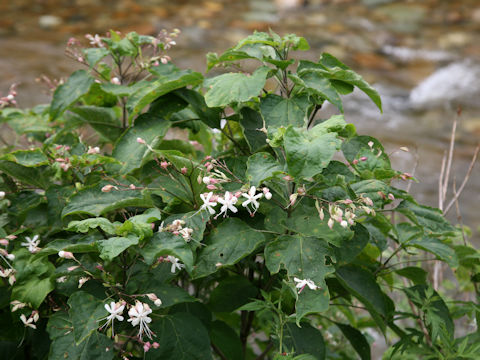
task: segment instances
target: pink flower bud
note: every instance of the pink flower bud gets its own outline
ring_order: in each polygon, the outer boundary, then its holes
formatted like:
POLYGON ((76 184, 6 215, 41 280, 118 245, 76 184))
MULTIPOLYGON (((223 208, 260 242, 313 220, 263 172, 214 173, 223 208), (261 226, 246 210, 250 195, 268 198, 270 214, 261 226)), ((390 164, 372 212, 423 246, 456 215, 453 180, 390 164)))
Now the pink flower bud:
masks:
POLYGON ((9 241, 6 239, 0 239, 0 245, 4 246, 8 246, 9 245, 9 241))
POLYGON ((72 252, 65 251, 61 250, 63 251, 59 251, 58 254, 59 257, 67 259, 75 259, 75 258, 72 252))
POLYGON ((104 192, 110 192, 114 187, 115 189, 115 186, 110 184, 107 184, 109 185, 104 185, 106 186, 102 187, 101 191, 104 192))
POLYGON ((287 175, 282 178, 286 181, 292 181, 293 179, 293 177, 289 175, 287 175))
POLYGON ((391 193, 388 194, 388 199, 390 199, 392 201, 396 200, 395 199, 394 195, 391 193))
POLYGON ((18 237, 15 235, 8 235, 6 238, 9 240, 14 240, 18 237))
POLYGON ((165 170, 168 168, 169 164, 167 161, 162 161, 160 164, 161 167, 165 170))
POLYGON ((137 187, 133 184, 130 184, 129 187, 131 190, 135 190, 136 188, 137 187))
POLYGON ((289 206, 293 206, 296 202, 298 195, 298 193, 294 193, 296 194, 291 194, 289 198, 290 202, 289 206))
POLYGON ((142 144, 146 144, 145 140, 139 137, 137 137, 136 141, 138 142, 136 143, 142 144))
POLYGON ((331 229, 333 228, 334 224, 334 220, 331 218, 330 218, 327 223, 328 227, 331 229))
POLYGON ((211 182, 211 178, 206 176, 202 178, 202 180, 205 185, 209 185, 211 182))
POLYGON ((357 165, 358 163, 358 159, 354 159, 352 162, 353 165, 357 165))
POLYGON ((181 173, 184 175, 186 175, 188 170, 186 167, 182 167, 181 169, 181 173))
POLYGON ((207 189, 212 190, 216 190, 217 188, 215 185, 211 184, 209 185, 207 185, 207 189))
POLYGON ((143 346, 144 352, 148 352, 151 347, 151 344, 149 342, 145 342, 143 346))
POLYGON ((242 194, 242 192, 240 191, 236 191, 238 192, 235 192, 234 196, 237 198, 240 198, 242 194))
POLYGON ((154 346, 152 347, 156 349, 160 347, 159 343, 155 342, 151 345, 154 346))
POLYGON ((368 159, 366 158, 368 157, 364 156, 360 158, 361 161, 365 161, 368 159))
POLYGON ((114 77, 109 81, 113 84, 117 85, 121 85, 121 83, 118 77, 114 77))
POLYGON ((77 265, 75 266, 71 266, 67 268, 67 272, 68 271, 70 272, 75 270, 80 267, 77 265))

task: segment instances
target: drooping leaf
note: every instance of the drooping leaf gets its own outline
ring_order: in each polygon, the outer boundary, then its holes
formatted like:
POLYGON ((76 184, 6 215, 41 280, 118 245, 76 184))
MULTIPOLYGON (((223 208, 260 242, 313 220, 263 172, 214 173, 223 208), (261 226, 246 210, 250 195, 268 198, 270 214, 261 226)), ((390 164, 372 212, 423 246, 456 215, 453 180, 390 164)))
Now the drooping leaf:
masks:
POLYGON ((101 217, 97 217, 95 218, 91 218, 83 220, 75 221, 71 221, 68 225, 67 230, 76 232, 87 233, 91 229, 99 227, 104 231, 109 234, 115 234, 115 227, 108 219, 101 217))
POLYGON ((151 348, 145 355, 145 359, 154 359, 177 360, 181 359, 202 360, 211 360, 212 358, 209 335, 207 331, 199 319, 194 316, 187 313, 176 313, 171 315, 167 315, 155 320, 151 322, 151 329, 156 333, 156 341, 160 344, 157 349, 151 348))
POLYGON ((205 101, 208 107, 222 107, 234 103, 238 103, 245 102, 260 94, 266 82, 267 75, 270 70, 267 66, 262 66, 255 71, 252 75, 248 75, 240 73, 229 73, 220 75, 205 81, 205 85, 208 90, 205 96, 205 101))
POLYGON ((117 142, 112 154, 116 159, 124 163, 124 165, 121 170, 121 173, 128 173, 140 167, 151 152, 147 146, 137 142, 137 138, 141 138, 152 148, 164 137, 171 124, 170 122, 147 113, 139 116, 136 120, 134 126, 127 130, 121 138, 117 142))
POLYGON ((156 79, 146 84, 133 93, 128 99, 127 104, 127 108, 129 115, 129 119, 131 119, 142 111, 144 107, 151 103, 157 98, 174 90, 182 88, 190 85, 194 86, 199 84, 203 81, 203 77, 200 73, 187 70, 183 70, 181 71, 172 69, 168 72, 151 70, 157 75, 156 79))
POLYGON ((361 253, 364 248, 368 243, 370 238, 370 235, 367 229, 360 223, 356 223, 352 228, 354 232, 353 238, 347 241, 342 242, 341 246, 335 249, 335 253, 337 261, 337 264, 342 265, 351 262, 357 255, 361 253))
POLYGON ((245 138, 252 152, 257 151, 267 145, 266 141, 267 137, 265 133, 261 130, 263 127, 263 120, 260 114, 254 110, 245 106, 241 111, 242 116, 240 120, 240 124, 242 128, 245 138))
POLYGON ((340 148, 341 142, 337 137, 336 133, 328 133, 320 136, 310 137, 307 131, 289 127, 286 131, 284 137, 284 143, 289 174, 297 178, 301 178, 312 177, 320 172, 328 165, 336 151, 340 148))
POLYGON ((357 329, 347 324, 335 323, 338 328, 340 329, 343 334, 348 340, 359 356, 360 356, 361 360, 371 360, 371 351, 370 346, 364 335, 357 329))
POLYGON ((11 152, 5 155, 0 158, 2 160, 10 161, 25 167, 36 167, 44 165, 48 165, 48 159, 44 153, 39 148, 32 150, 19 150, 11 152))
POLYGON ((233 265, 246 256, 252 253, 265 239, 264 235, 260 232, 256 231, 238 218, 228 218, 215 228, 203 242, 207 245, 200 252, 194 269, 193 276, 197 278, 203 277, 215 272, 220 267, 233 265))
POLYGON ((321 360, 325 359, 326 351, 325 343, 321 332, 310 324, 302 322, 301 327, 293 323, 285 323, 284 330, 284 348, 293 350, 295 355, 306 354, 312 355, 314 359, 321 360))
POLYGON ((430 237, 420 237, 412 240, 408 242, 407 246, 411 246, 422 249, 435 255, 439 259, 444 261, 448 263, 450 267, 455 268, 458 266, 458 260, 454 250, 449 246, 440 240, 436 238, 430 237))
POLYGON ((120 136, 123 130, 121 126, 120 120, 114 110, 115 109, 95 106, 79 106, 71 109, 72 112, 78 115, 78 119, 88 124, 104 138, 112 142, 116 141, 120 136))
POLYGON ((94 82, 94 78, 84 70, 76 70, 65 83, 57 87, 54 93, 50 109, 50 119, 53 120, 60 116, 65 110, 82 96, 87 93, 94 82))
POLYGON ((97 245, 100 251, 100 255, 99 255, 102 259, 106 261, 110 261, 119 255, 128 248, 133 245, 137 245, 140 239, 136 236, 131 235, 127 237, 113 237, 106 240, 98 241, 97 245))
POLYGON ((423 269, 419 267, 410 266, 399 269, 396 269, 395 272, 399 275, 409 279, 412 280, 415 285, 422 284, 426 284, 427 282, 427 277, 428 273, 423 269))
POLYGON ((25 184, 33 185, 39 188, 46 189, 50 185, 50 181, 47 176, 52 172, 47 166, 31 167, 24 166, 10 161, 0 160, 0 171, 1 171, 16 179, 25 184))
POLYGON ((329 308, 330 298, 329 291, 327 287, 316 289, 318 290, 310 290, 307 286, 298 296, 295 306, 296 310, 296 320, 297 326, 300 322, 306 315, 311 314, 316 314, 324 312, 329 308))
POLYGON ((384 333, 386 329, 385 321, 389 315, 389 306, 385 299, 385 296, 371 273, 356 265, 349 265, 338 268, 336 272, 337 278, 344 287, 354 296, 363 303, 377 324, 384 333))
POLYGON ((305 89, 309 94, 318 96, 323 99, 328 101, 334 105, 343 113, 343 105, 339 95, 336 89, 327 78, 325 78, 323 74, 310 69, 305 70, 301 71, 297 74, 290 74, 289 78, 298 86, 305 89))
POLYGON ((222 112, 221 108, 208 107, 203 96, 199 92, 184 88, 175 91, 174 93, 189 104, 200 119, 203 122, 211 128, 220 128, 221 111, 222 112))

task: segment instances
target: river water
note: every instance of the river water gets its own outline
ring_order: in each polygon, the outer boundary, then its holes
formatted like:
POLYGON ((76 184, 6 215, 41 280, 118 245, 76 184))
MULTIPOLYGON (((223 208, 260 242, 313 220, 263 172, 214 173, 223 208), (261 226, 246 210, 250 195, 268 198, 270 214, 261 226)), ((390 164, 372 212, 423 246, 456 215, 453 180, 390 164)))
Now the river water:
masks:
MULTIPOLYGON (((48 101, 50 95, 34 80, 41 75, 57 78, 66 76, 79 66, 64 56, 64 45, 71 36, 82 38, 85 33, 102 34, 111 29, 149 34, 155 34, 163 28, 183 30, 171 55, 177 65, 205 72, 205 54, 209 51, 221 52, 255 30, 273 30, 281 34, 291 32, 307 37, 312 49, 303 56, 315 60, 323 50, 332 53, 360 73, 378 89, 384 102, 384 113, 380 114, 362 94, 354 93, 345 99, 346 120, 356 124, 359 133, 367 133, 377 137, 385 144, 397 169, 409 172, 416 168, 415 175, 419 181, 410 188, 421 202, 438 207, 438 181, 443 153, 448 146, 451 126, 458 106, 462 108, 456 139, 456 149, 452 171, 458 187, 466 172, 475 147, 480 137, 480 2, 476 0, 439 0, 409 1, 375 0, 261 0, 257 1, 213 0, 172 1, 152 0, 16 0, 0 2, 0 92, 5 93, 12 82, 19 82, 19 105, 25 107, 48 101), (409 147, 410 153, 394 151, 401 146, 409 147)), ((480 164, 476 166, 460 200, 463 221, 473 229, 475 242, 479 245, 480 164)), ((328 108, 320 116, 326 116, 333 111, 328 108)), ((457 217, 452 210, 449 216, 455 222, 457 217)))

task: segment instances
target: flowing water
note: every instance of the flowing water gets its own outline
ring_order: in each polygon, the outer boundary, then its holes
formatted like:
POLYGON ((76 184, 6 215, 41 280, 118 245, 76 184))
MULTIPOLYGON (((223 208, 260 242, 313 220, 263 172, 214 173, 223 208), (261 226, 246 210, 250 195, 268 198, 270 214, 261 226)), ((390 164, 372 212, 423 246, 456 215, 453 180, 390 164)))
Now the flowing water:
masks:
MULTIPOLYGON (((397 169, 409 172, 416 168, 415 175, 419 181, 410 190, 424 203, 438 207, 438 177, 444 152, 448 146, 450 131, 457 107, 461 106, 462 110, 456 138, 456 149, 452 171, 458 187, 466 172, 475 147, 480 137, 480 44, 477 40, 480 34, 480 2, 476 0, 439 0, 409 1, 375 0, 261 0, 257 1, 213 0, 170 1, 154 0, 16 0, 0 2, 0 92, 5 93, 12 82, 19 82, 19 105, 24 107, 48 101, 49 96, 35 80, 40 74, 55 78, 66 76, 79 66, 64 56, 64 46, 70 36, 82 37, 86 33, 104 33, 111 28, 125 32, 134 30, 140 33, 155 34, 163 28, 179 28, 183 31, 171 56, 177 65, 204 72, 206 51, 223 51, 254 30, 274 30, 279 33, 294 32, 307 38, 312 48, 305 56, 315 61, 323 50, 332 53, 360 73, 378 89, 384 102, 384 113, 380 114, 363 94, 355 92, 345 99, 345 112, 347 121, 355 123, 359 132, 375 135, 385 144, 397 169), (408 146, 410 153, 394 151, 401 146, 408 146)), ((479 238, 480 168, 477 164, 460 200, 463 221, 472 227, 477 244, 479 238)), ((327 107, 320 116, 326 116, 334 110, 327 107)), ((448 217, 457 221, 452 210, 448 217)))

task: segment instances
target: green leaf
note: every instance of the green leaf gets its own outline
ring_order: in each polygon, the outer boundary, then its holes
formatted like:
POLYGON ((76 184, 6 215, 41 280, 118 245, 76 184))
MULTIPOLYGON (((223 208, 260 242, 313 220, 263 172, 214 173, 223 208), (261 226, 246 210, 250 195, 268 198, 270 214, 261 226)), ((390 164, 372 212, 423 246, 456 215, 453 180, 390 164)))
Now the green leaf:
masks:
POLYGON ((284 143, 286 154, 289 174, 297 178, 305 178, 312 177, 320 172, 327 167, 336 151, 340 148, 341 142, 337 137, 337 133, 328 133, 323 135, 311 137, 306 130, 289 127, 286 131, 284 137, 284 143))
POLYGON ((208 107, 223 107, 235 103, 245 102, 260 94, 265 84, 268 73, 271 69, 263 65, 257 69, 253 74, 249 75, 238 73, 229 73, 220 75, 206 80, 205 82, 205 86, 208 90, 205 96, 205 100, 208 107))
POLYGON ((97 245, 100 251, 100 256, 103 260, 108 261, 112 260, 119 255, 128 248, 133 245, 137 245, 139 242, 139 238, 133 235, 126 237, 113 237, 106 240, 98 241, 97 245))
POLYGON ((323 99, 327 100, 334 105, 343 113, 343 105, 339 95, 336 89, 329 80, 324 77, 323 74, 318 72, 314 69, 308 69, 300 71, 298 74, 290 74, 289 77, 296 85, 302 87, 311 94, 319 96, 323 99))
POLYGON ((84 70, 78 70, 73 73, 65 83, 57 87, 54 93, 50 109, 50 119, 53 120, 60 116, 65 110, 82 96, 87 93, 94 82, 94 78, 84 70))
POLYGON ((13 287, 11 299, 20 301, 31 305, 34 309, 38 309, 45 298, 55 288, 54 284, 53 275, 55 271, 55 267, 49 262, 47 258, 38 257, 34 256, 24 249, 21 249, 14 252, 15 257, 14 267, 16 271, 16 281, 13 287))
POLYGON ((73 334, 73 332, 62 337, 59 337, 52 341, 48 358, 50 360, 63 360, 67 359, 84 360, 96 360, 100 359, 105 360, 109 360, 113 359, 115 355, 114 350, 114 344, 113 340, 104 335, 99 333, 95 333, 88 337, 88 339, 79 345, 75 345, 73 334))
POLYGON ((267 145, 266 141, 267 137, 265 133, 261 130, 263 127, 263 120, 259 113, 252 109, 247 107, 243 107, 241 111, 242 116, 240 120, 240 124, 242 128, 244 136, 252 152, 257 151, 267 145))
POLYGON ((311 290, 307 287, 299 294, 295 304, 296 312, 296 323, 299 324, 302 318, 309 314, 316 314, 324 312, 328 309, 330 300, 330 296, 329 291, 327 287, 315 290, 311 290))
POLYGON ((44 153, 39 148, 32 150, 19 150, 11 152, 1 157, 2 160, 13 162, 25 167, 37 167, 43 165, 49 165, 48 159, 44 153))
POLYGON ((370 235, 367 229, 360 223, 356 223, 352 228, 354 232, 353 238, 347 241, 342 242, 341 246, 335 249, 335 255, 337 260, 337 264, 340 265, 346 264, 354 260, 356 256, 360 254, 364 248, 368 243, 370 239, 370 235))
POLYGON ((178 304, 197 301, 197 299, 189 295, 187 291, 186 291, 180 287, 169 284, 164 282, 164 279, 159 279, 153 276, 149 276, 147 281, 143 282, 139 290, 140 293, 155 293, 162 302, 161 308, 166 308, 178 304))
POLYGON ((156 232, 147 245, 140 250, 141 255, 143 256, 147 264, 151 264, 160 256, 171 255, 180 259, 185 265, 186 271, 191 272, 194 261, 194 257, 191 246, 179 235, 175 235, 169 232, 156 232))
POLYGON ((444 243, 440 240, 432 237, 423 237, 421 238, 416 238, 408 242, 406 246, 411 246, 422 249, 435 255, 439 259, 444 261, 448 263, 450 267, 454 268, 458 267, 458 260, 455 251, 451 247, 444 243))
POLYGON ((330 254, 326 241, 319 239, 297 235, 282 235, 265 247, 265 262, 268 269, 273 273, 278 273, 282 268, 286 269, 289 276, 304 279, 311 279, 315 284, 321 288, 326 288, 325 276, 335 271, 331 265, 326 265, 326 256, 330 254))
POLYGON ((109 50, 105 48, 88 48, 83 50, 84 55, 87 62, 90 68, 93 68, 98 62, 104 58, 109 54, 109 50))
POLYGON ((158 349, 151 348, 145 355, 145 359, 180 360, 211 360, 212 358, 209 335, 207 331, 201 322, 195 317, 187 313, 176 313, 172 315, 167 315, 155 320, 151 322, 151 329, 156 333, 156 340, 159 344, 158 349))
POLYGON ((252 284, 249 280, 242 276, 230 276, 220 281, 219 285, 211 292, 209 304, 209 308, 214 312, 231 312, 237 309, 243 305, 249 302, 257 296, 258 292, 258 288, 252 284))
POLYGON ((270 179, 277 174, 282 173, 283 167, 268 153, 264 152, 260 152, 254 154, 248 158, 246 175, 251 185, 257 187, 261 184, 266 180, 270 179))
POLYGON ((203 96, 199 92, 184 88, 175 91, 174 93, 189 104, 200 119, 200 120, 211 128, 220 128, 220 121, 222 112, 221 108, 208 107, 203 96))
POLYGON ((73 332, 76 345, 80 344, 90 336, 102 324, 98 320, 108 315, 108 313, 102 301, 83 291, 78 291, 73 293, 68 300, 68 304, 70 308, 69 313, 73 328, 73 332))
POLYGON ((101 217, 91 218, 83 220, 77 221, 71 221, 68 225, 66 230, 84 233, 86 233, 91 229, 99 227, 105 232, 109 234, 115 234, 115 227, 108 219, 101 217))
POLYGON ((335 323, 340 330, 350 343, 362 360, 371 360, 371 351, 370 346, 364 335, 360 331, 353 327, 347 324, 335 323))
POLYGON ((285 349, 293 349, 295 355, 306 354, 312 355, 314 359, 321 360, 325 359, 326 351, 325 343, 321 332, 310 324, 302 322, 301 327, 293 323, 286 323, 284 327, 284 336, 283 343, 285 349))
POLYGON ((445 219, 442 213, 439 209, 434 208, 423 205, 419 205, 405 200, 400 203, 396 209, 398 211, 402 213, 414 223, 423 227, 426 233, 434 235, 436 234, 451 235, 455 232, 455 228, 445 219))
POLYGON ((242 345, 239 337, 233 329, 221 320, 216 320, 211 323, 210 330, 210 338, 212 342, 222 353, 226 359, 233 360, 242 360, 243 358, 242 353, 243 355, 242 345))
POLYGON ((203 77, 200 73, 187 70, 180 71, 176 70, 166 74, 162 73, 155 73, 159 78, 146 84, 133 93, 127 100, 127 108, 129 115, 129 119, 131 119, 142 111, 144 107, 151 103, 157 98, 174 90, 189 86, 187 85, 195 86, 203 82, 203 77))
POLYGON ((17 164, 18 163, 2 160, 0 160, 0 171, 1 171, 16 179, 25 184, 33 185, 39 188, 44 189, 48 188, 51 183, 51 181, 48 177, 51 172, 47 166, 29 167, 17 164))
POLYGON ((275 131, 275 129, 282 126, 287 127, 291 125, 295 127, 302 127, 306 126, 307 115, 307 111, 311 104, 308 97, 303 94, 299 95, 295 95, 290 98, 286 98, 273 94, 269 94, 261 99, 260 108, 263 119, 264 119, 266 128, 270 131, 275 131))
POLYGON ((338 268, 336 272, 337 278, 346 289, 361 302, 363 303, 377 324, 384 333, 386 330, 385 320, 389 315, 389 308, 384 295, 372 274, 368 271, 356 265, 349 265, 338 268))
POLYGON ((141 167, 146 158, 151 154, 150 148, 137 142, 137 138, 142 138, 147 144, 153 148, 165 135, 171 124, 170 122, 157 117, 151 114, 142 114, 137 118, 133 127, 129 128, 117 142, 112 154, 116 159, 124 163, 124 165, 120 171, 122 174, 128 173, 136 169, 141 167))
POLYGON ((88 124, 103 137, 109 141, 114 142, 119 138, 123 131, 120 121, 113 108, 93 106, 81 106, 71 109, 72 112, 78 115, 78 119, 88 124))
POLYGON ((121 191, 113 190, 109 192, 102 192, 101 190, 103 186, 111 184, 107 182, 101 182, 99 184, 84 188, 71 197, 68 204, 62 211, 62 217, 77 214, 87 214, 93 216, 99 216, 114 210, 123 208, 128 206, 149 207, 152 205, 148 201, 144 200, 140 190, 135 190, 121 191))
POLYGON ((406 278, 412 280, 415 285, 424 284, 428 283, 427 282, 427 277, 428 273, 423 269, 419 267, 409 266, 404 268, 395 270, 395 274, 396 273, 401 276, 406 278))
POLYGON ((193 278, 198 278, 206 276, 213 273, 220 267, 233 265, 251 253, 256 249, 264 242, 265 238, 263 234, 256 231, 238 218, 228 218, 215 228, 205 240, 204 242, 206 246, 199 253, 198 258, 193 273, 193 278))

